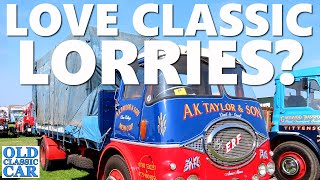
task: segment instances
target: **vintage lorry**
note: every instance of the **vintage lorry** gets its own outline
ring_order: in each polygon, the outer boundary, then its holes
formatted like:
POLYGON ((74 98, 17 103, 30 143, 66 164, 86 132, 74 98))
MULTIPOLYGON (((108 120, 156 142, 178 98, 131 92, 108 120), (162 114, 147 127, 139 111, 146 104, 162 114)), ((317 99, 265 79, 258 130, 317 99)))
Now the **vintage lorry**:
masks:
POLYGON ((20 113, 24 115, 20 118, 19 119, 17 118, 15 122, 15 133, 17 136, 21 135, 21 134, 26 136, 31 135, 36 133, 32 133, 35 131, 34 120, 34 118, 32 114, 32 102, 29 103, 23 106, 23 110, 20 113))
POLYGON ((9 123, 8 112, 8 108, 4 106, 3 106, 1 107, 0 108, 0 135, 4 136, 8 136, 9 130, 8 121, 9 123))
POLYGON ((15 124, 17 120, 18 121, 22 121, 24 114, 24 105, 10 105, 8 106, 8 110, 9 114, 8 115, 10 120, 9 123, 15 124))
MULTIPOLYGON (((186 85, 186 49, 181 46, 181 56, 175 66, 184 85, 168 85, 165 80, 163 74, 159 72, 159 85, 144 85, 144 54, 140 54, 133 66, 141 85, 124 85, 118 73, 117 85, 101 85, 101 74, 97 71, 88 82, 79 86, 68 86, 60 82, 52 76, 48 86, 33 86, 33 112, 35 120, 37 133, 43 136, 39 139, 41 167, 45 170, 53 170, 57 163, 67 163, 84 168, 97 168, 97 179, 123 180, 138 179, 174 179, 178 180, 217 179, 269 179, 275 171, 275 166, 272 160, 264 117, 261 109, 250 88, 241 83, 243 67, 238 62, 235 68, 225 70, 225 73, 238 74, 238 84, 225 86, 221 85, 208 85, 208 51, 202 50, 201 66, 201 85, 186 85)), ((45 73, 50 74, 50 58, 52 51, 35 63, 35 73, 45 73)), ((101 39, 96 36, 94 29, 90 28, 88 35, 77 39, 87 42, 91 47, 99 46, 101 39)), ((69 71, 74 72, 79 68, 79 57, 76 53, 72 53, 68 56, 67 65, 69 71)), ((120 37, 132 42, 138 47, 142 47, 144 40, 133 40, 140 38, 120 32, 120 37)), ((97 70, 101 65, 101 59, 97 58, 97 70)), ((95 53, 99 53, 100 47, 95 47, 95 53)))
POLYGON ((287 86, 283 85, 280 81, 280 75, 275 78, 276 90, 274 97, 273 104, 274 107, 264 108, 265 117, 270 125, 271 131, 269 132, 271 147, 274 153, 273 159, 276 165, 276 177, 281 180, 290 179, 308 179, 312 180, 319 179, 320 173, 320 164, 319 166, 320 151, 320 89, 319 85, 320 81, 320 68, 311 68, 307 69, 291 71, 295 79, 294 84, 287 86))

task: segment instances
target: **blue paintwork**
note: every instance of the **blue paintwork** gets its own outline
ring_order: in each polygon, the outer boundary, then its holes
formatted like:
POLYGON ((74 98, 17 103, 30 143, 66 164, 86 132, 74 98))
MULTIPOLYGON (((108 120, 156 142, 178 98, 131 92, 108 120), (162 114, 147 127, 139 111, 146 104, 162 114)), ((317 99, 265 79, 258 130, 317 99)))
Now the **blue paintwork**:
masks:
POLYGON ((235 117, 234 114, 241 115, 241 117, 249 122, 255 129, 259 133, 267 137, 267 134, 265 122, 262 111, 260 108, 259 104, 256 100, 234 99, 226 96, 220 97, 193 97, 181 98, 177 97, 170 99, 165 99, 157 102, 151 105, 146 105, 143 100, 143 98, 130 99, 126 100, 121 99, 122 90, 121 92, 120 90, 119 101, 122 107, 125 104, 131 104, 141 110, 140 115, 136 116, 132 111, 124 111, 121 115, 130 117, 130 120, 124 119, 116 118, 114 130, 112 136, 115 138, 129 140, 139 142, 137 141, 142 141, 140 135, 140 120, 147 120, 147 134, 146 139, 142 142, 161 144, 182 144, 194 138, 203 134, 205 129, 209 123, 220 119, 220 113, 226 113, 230 112, 229 117, 235 117), (205 103, 213 103, 234 104, 235 106, 236 112, 224 111, 226 112, 219 111, 206 114, 205 108, 202 104, 205 103), (187 103, 193 113, 192 104, 196 104, 199 103, 199 109, 202 113, 202 115, 192 118, 188 117, 184 120, 184 107, 187 103), (158 132, 158 118, 162 112, 162 117, 166 114, 166 130, 163 136, 158 132), (262 117, 255 117, 246 113, 246 106, 252 106, 258 109, 261 113, 262 117), (128 126, 133 123, 133 127, 131 131, 125 132, 118 127, 120 123, 128 126), (237 110, 240 105, 244 109, 242 113, 237 110))
MULTIPOLYGON (((269 134, 271 140, 275 138, 280 135, 283 136, 292 136, 303 139, 313 146, 316 152, 318 152, 318 156, 320 157, 320 145, 318 141, 320 142, 320 118, 313 118, 317 121, 308 120, 304 120, 303 116, 313 115, 320 116, 320 111, 312 108, 308 106, 304 107, 284 107, 284 99, 285 93, 284 95, 285 86, 281 84, 280 79, 281 74, 275 78, 276 86, 276 92, 274 98, 274 105, 273 120, 274 126, 269 134), (300 120, 294 121, 283 121, 284 117, 288 117, 291 116, 300 116, 303 118, 297 118, 300 120), (295 132, 291 134, 285 134, 280 132, 287 132, 285 133, 295 132), (306 126, 312 129, 306 130, 306 126), (314 130, 311 128, 317 128, 314 130), (305 128, 303 131, 302 127, 305 128), (300 129, 297 128, 300 127, 300 129)), ((295 78, 295 81, 298 81, 305 77, 309 80, 316 80, 319 85, 320 79, 320 68, 319 67, 315 68, 311 68, 301 70, 291 71, 295 78)), ((308 95, 307 99, 308 103, 310 98, 308 95)))

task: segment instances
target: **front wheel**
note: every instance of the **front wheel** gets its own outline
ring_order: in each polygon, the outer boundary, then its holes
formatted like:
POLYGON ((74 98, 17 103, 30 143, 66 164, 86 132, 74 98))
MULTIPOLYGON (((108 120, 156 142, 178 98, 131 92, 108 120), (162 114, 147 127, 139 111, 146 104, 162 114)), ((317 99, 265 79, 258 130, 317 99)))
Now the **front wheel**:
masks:
POLYGON ((315 154, 310 148, 303 144, 298 142, 292 141, 287 141, 289 142, 282 143, 275 148, 274 152, 274 156, 273 158, 277 167, 275 173, 276 177, 281 180, 292 180, 305 179, 312 180, 319 179, 320 175, 320 171, 319 162, 315 154))
POLYGON ((131 180, 131 178, 129 170, 124 159, 119 155, 115 155, 111 157, 110 157, 106 164, 104 172, 104 179, 107 180, 131 180))

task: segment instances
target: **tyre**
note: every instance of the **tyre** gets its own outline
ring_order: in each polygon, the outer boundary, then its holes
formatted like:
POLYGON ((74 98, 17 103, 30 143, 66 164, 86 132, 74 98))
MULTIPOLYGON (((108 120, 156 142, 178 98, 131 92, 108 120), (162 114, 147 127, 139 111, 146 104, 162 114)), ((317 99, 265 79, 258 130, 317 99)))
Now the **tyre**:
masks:
POLYGON ((48 171, 52 170, 53 164, 52 166, 53 162, 52 161, 47 159, 46 156, 46 150, 45 141, 43 140, 41 141, 40 150, 40 160, 41 168, 46 171, 48 171))
POLYGON ((119 155, 115 155, 111 157, 110 157, 106 164, 104 172, 104 179, 107 180, 131 180, 131 178, 129 170, 124 159, 119 155))
POLYGON ((276 165, 275 177, 280 180, 297 180, 301 179, 306 180, 318 180, 320 176, 320 171, 319 162, 317 157, 311 149, 307 146, 301 143, 293 141, 288 141, 277 146, 274 150, 274 154, 273 158, 276 165))
POLYGON ((68 165, 71 164, 79 168, 86 169, 94 169, 94 165, 92 160, 90 159, 77 154, 70 154, 72 155, 68 155, 67 159, 67 163, 68 165))

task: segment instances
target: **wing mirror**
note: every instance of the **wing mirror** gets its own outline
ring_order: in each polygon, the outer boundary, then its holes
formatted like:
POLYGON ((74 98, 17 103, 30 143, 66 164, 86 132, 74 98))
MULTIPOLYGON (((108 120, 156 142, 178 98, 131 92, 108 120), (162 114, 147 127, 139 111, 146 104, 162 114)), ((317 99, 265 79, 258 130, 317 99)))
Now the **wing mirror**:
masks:
POLYGON ((302 88, 305 90, 309 89, 308 88, 308 79, 307 78, 303 78, 301 79, 302 83, 302 88))

